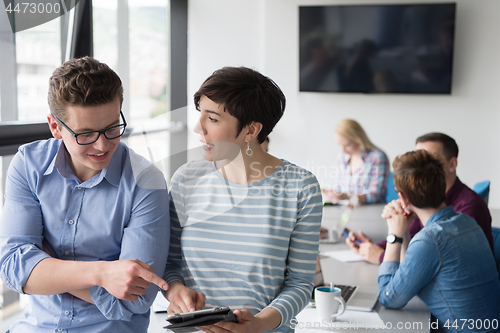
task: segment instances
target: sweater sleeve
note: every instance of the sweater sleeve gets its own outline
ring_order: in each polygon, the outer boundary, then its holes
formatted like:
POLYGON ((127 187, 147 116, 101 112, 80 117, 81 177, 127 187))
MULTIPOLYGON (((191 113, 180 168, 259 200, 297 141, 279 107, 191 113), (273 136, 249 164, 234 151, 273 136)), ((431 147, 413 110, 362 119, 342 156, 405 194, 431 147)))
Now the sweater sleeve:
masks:
POLYGON ((281 314, 282 320, 280 326, 284 325, 289 326, 291 321, 308 303, 312 294, 313 285, 312 283, 314 276, 319 244, 319 233, 322 216, 322 201, 321 192, 316 177, 310 173, 304 180, 301 192, 299 193, 297 209, 297 221, 291 236, 287 261, 285 276, 285 281, 281 293, 267 306, 276 309, 281 314))
POLYGON ((170 231, 170 243, 167 263, 165 267, 163 277, 166 282, 169 283, 175 280, 179 280, 184 283, 182 272, 182 261, 181 238, 183 221, 185 221, 185 215, 184 196, 182 190, 183 186, 181 178, 179 175, 181 170, 172 177, 170 189, 170 198, 169 202, 171 230, 170 231))

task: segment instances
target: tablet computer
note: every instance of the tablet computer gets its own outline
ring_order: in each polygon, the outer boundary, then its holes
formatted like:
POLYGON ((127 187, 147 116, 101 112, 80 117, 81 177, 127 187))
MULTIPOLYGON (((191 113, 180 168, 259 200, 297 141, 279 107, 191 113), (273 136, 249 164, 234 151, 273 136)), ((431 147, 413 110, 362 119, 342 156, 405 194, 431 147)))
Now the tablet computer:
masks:
POLYGON ((195 332, 199 331, 194 328, 195 327, 211 325, 221 321, 238 322, 238 320, 229 307, 217 307, 217 308, 201 310, 192 312, 169 314, 166 319, 168 321, 169 325, 162 327, 169 330, 175 333, 184 333, 195 332))

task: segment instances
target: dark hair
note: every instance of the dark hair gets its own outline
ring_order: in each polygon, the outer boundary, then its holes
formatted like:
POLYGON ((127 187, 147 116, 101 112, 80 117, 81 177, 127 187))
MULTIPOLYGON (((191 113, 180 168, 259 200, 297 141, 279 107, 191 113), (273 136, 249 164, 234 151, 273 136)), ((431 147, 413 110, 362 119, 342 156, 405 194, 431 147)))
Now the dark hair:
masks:
POLYGON ((66 121, 66 109, 69 105, 88 106, 98 106, 111 102, 118 96, 121 105, 123 102, 123 89, 121 80, 116 73, 105 64, 91 57, 86 57, 71 59, 64 63, 54 71, 49 81, 48 103, 52 114, 62 120, 66 121))
POLYGON ((446 199, 446 185, 445 174, 442 161, 425 150, 416 150, 404 154, 395 158, 393 162, 394 174, 394 182, 396 189, 404 195, 412 205, 418 208, 438 208, 446 199))
POLYGON ((202 96, 205 96, 214 102, 219 103, 224 105, 224 110, 238 119, 238 128, 237 135, 239 135, 242 129, 254 121, 262 124, 262 129, 258 135, 258 142, 262 143, 275 126, 282 116, 284 112, 286 101, 284 94, 274 81, 254 70, 244 67, 226 67, 217 70, 209 77, 205 81, 194 95, 194 102, 197 110, 201 110, 199 104, 202 96))
POLYGON ((445 134, 436 132, 431 132, 433 133, 428 133, 421 136, 416 139, 416 143, 431 142, 440 142, 443 147, 443 154, 448 162, 452 157, 458 157, 459 149, 457 144, 455 140, 449 136, 445 134))

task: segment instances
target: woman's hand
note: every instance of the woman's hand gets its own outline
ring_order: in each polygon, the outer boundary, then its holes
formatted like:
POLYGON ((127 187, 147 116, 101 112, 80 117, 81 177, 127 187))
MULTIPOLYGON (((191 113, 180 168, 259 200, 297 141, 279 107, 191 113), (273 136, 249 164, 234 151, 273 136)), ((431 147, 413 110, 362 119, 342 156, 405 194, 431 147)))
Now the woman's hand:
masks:
POLYGON ((399 237, 403 237, 407 231, 411 222, 414 218, 410 216, 406 216, 402 213, 397 213, 399 214, 394 214, 390 217, 386 219, 388 227, 388 233, 390 234, 394 234, 399 237))
POLYGON ((386 205, 385 206, 381 215, 382 219, 387 219, 397 214, 403 214, 405 211, 403 207, 403 205, 399 199, 395 199, 390 202, 386 205))
POLYGON ((341 193, 337 191, 333 190, 329 190, 323 189, 321 191, 325 202, 336 203, 337 203, 341 200, 344 200, 349 199, 349 195, 346 193, 341 193))
POLYGON ((238 323, 228 322, 220 322, 213 325, 205 326, 196 328, 203 331, 207 333, 230 333, 228 332, 237 333, 259 333, 267 331, 263 328, 263 324, 259 318, 253 315, 250 311, 246 310, 235 310, 234 313, 238 319, 238 323))
POLYGON ((167 310, 167 314, 177 313, 181 313, 192 312, 198 310, 202 310, 205 305, 205 295, 201 293, 186 287, 181 281, 175 280, 177 281, 172 281, 169 285, 169 291, 164 292, 164 296, 169 300, 170 304, 167 310))
POLYGON ((401 199, 395 199, 387 204, 384 208, 381 217, 386 220, 390 218, 394 215, 397 214, 401 214, 406 215, 411 221, 417 216, 412 212, 411 212, 401 199))

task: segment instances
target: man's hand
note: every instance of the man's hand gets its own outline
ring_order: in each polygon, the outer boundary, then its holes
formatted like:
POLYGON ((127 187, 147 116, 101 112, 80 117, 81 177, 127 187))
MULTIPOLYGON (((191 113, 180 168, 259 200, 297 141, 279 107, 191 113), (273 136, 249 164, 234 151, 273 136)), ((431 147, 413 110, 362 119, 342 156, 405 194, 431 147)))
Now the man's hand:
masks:
POLYGON ((118 298, 129 301, 134 301, 138 300, 139 296, 145 294, 147 288, 153 283, 164 290, 168 290, 168 285, 163 279, 156 275, 150 265, 136 259, 129 260, 120 260, 108 262, 100 262, 101 266, 101 271, 96 284, 106 289, 109 293, 118 298))
POLYGON ((169 300, 170 304, 166 312, 170 314, 175 313, 181 313, 192 312, 198 310, 202 310, 205 305, 205 296, 204 294, 191 289, 187 287, 180 281, 172 281, 169 288, 168 292, 164 292, 164 296, 169 300))
POLYGON ((357 235, 351 231, 346 239, 346 244, 357 254, 361 255, 362 259, 370 263, 378 265, 380 263, 379 259, 381 254, 384 250, 379 246, 373 243, 371 238, 367 236, 360 230, 357 235), (354 240, 357 239, 363 243, 359 244, 354 240))
POLYGON ((350 230, 349 235, 346 239, 346 243, 355 253, 359 254, 360 244, 356 243, 356 239, 362 242, 363 243, 368 242, 372 242, 371 238, 367 236, 360 230, 357 235, 351 231, 350 230))
POLYGON ((380 263, 380 257, 384 249, 379 246, 378 245, 371 242, 363 242, 360 246, 359 251, 360 256, 361 255, 362 259, 372 264, 379 265, 380 263))

